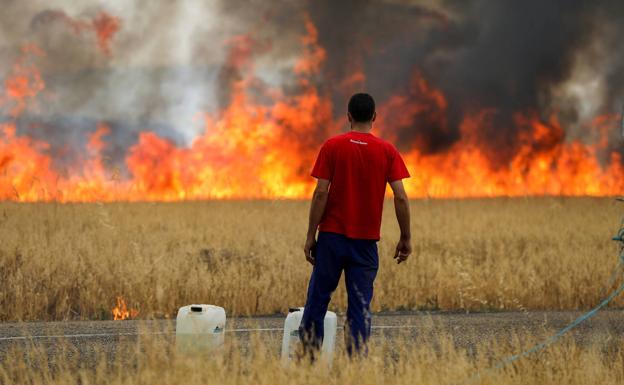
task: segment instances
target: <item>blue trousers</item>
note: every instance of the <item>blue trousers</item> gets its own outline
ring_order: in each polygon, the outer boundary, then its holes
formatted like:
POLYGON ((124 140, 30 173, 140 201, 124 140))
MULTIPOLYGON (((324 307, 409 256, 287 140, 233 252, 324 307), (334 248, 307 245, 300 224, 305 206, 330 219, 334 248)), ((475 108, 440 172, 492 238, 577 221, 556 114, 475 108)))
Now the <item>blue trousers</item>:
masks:
POLYGON ((348 298, 347 321, 345 325, 345 338, 347 351, 349 355, 366 349, 366 343, 370 335, 371 327, 370 303, 373 295, 373 285, 378 269, 378 255, 377 244, 375 240, 352 239, 336 233, 320 232, 317 239, 315 261, 309 284, 306 303, 299 332, 305 350, 312 351, 321 347, 324 333, 324 319, 332 294, 337 288, 343 269, 345 273, 345 281, 348 298))

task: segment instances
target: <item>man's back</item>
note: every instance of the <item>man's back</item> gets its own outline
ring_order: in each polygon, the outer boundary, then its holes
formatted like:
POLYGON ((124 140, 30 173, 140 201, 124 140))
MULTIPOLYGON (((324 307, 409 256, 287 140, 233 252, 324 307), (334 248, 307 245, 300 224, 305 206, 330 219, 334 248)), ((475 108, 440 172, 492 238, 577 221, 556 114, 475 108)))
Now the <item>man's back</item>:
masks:
POLYGON ((348 332, 344 335, 348 354, 366 352, 366 344, 371 332, 370 304, 373 294, 373 286, 379 264, 377 242, 379 235, 386 184, 390 183, 394 196, 395 211, 401 232, 394 256, 398 263, 404 262, 411 253, 409 206, 409 201, 401 180, 410 176, 395 147, 369 133, 376 117, 374 100, 369 94, 357 93, 349 99, 347 117, 351 127, 351 132, 331 138, 322 147, 312 173, 318 180, 311 202, 307 235, 303 250, 307 261, 314 266, 308 287, 307 299, 299 331, 304 350, 313 359, 323 339, 325 314, 332 294, 335 290, 344 270, 348 301, 346 322, 348 332))
POLYGON ((318 230, 342 234, 350 238, 379 240, 380 236, 381 217, 386 186, 388 182, 409 177, 409 174, 398 152, 395 147, 370 133, 352 131, 331 138, 322 147, 312 173, 315 178, 329 180, 331 184, 326 208, 318 230))

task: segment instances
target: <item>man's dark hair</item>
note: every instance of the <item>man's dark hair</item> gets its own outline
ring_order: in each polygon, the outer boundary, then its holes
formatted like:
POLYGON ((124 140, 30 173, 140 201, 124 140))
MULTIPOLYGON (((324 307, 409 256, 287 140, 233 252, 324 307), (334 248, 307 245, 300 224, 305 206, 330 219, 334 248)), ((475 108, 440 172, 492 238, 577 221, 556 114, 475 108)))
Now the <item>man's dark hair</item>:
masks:
POLYGON ((359 122, 367 122, 371 121, 375 112, 375 104, 374 100, 370 94, 364 93, 355 93, 350 99, 348 105, 348 111, 351 115, 354 121, 359 122))

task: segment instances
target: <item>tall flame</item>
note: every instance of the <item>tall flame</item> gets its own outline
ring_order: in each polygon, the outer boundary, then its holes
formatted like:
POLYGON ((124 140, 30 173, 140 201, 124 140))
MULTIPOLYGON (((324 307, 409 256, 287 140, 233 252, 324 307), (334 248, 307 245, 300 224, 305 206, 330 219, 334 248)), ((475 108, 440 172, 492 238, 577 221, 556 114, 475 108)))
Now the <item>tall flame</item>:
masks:
MULTIPOLYGON (((326 57, 326 52, 318 43, 316 26, 307 18, 302 55, 293 68, 298 81, 296 93, 286 93, 281 89, 262 86, 262 98, 270 102, 257 103, 249 89, 259 84, 253 73, 253 38, 239 35, 228 42, 229 56, 228 65, 242 73, 231 82, 230 103, 221 111, 204 115, 204 132, 188 146, 179 146, 152 132, 142 132, 125 157, 126 170, 109 169, 103 159, 109 128, 101 123, 90 136, 83 161, 65 174, 56 170, 46 142, 17 134, 15 120, 45 88, 44 80, 33 63, 43 52, 34 45, 27 46, 4 83, 4 92, 0 96, 0 106, 9 112, 10 120, 0 124, 0 199, 23 201, 64 201, 164 200, 223 198, 302 198, 308 196, 313 186, 309 171, 322 140, 339 132, 342 122, 334 120, 331 99, 316 88, 313 81, 326 57)), ((618 114, 597 116, 587 128, 599 136, 592 144, 564 140, 564 130, 556 116, 544 120, 534 111, 517 111, 513 117, 514 124, 520 128, 510 140, 514 143, 513 153, 505 162, 493 161, 492 146, 484 146, 493 127, 494 109, 478 109, 464 117, 460 125, 460 138, 449 147, 431 151, 427 136, 417 137, 407 149, 401 141, 401 133, 410 132, 415 117, 434 125, 439 132, 448 132, 448 105, 445 95, 429 83, 416 71, 407 95, 395 95, 379 107, 378 134, 402 147, 412 178, 405 183, 411 197, 453 197, 551 195, 616 195, 624 190, 624 171, 619 153, 608 153, 607 136, 618 124, 618 114)), ((92 24, 100 37, 100 49, 110 53, 109 40, 119 27, 119 21, 102 14, 92 24)), ((346 80, 346 84, 362 83, 365 75, 358 71, 355 78, 346 80)))

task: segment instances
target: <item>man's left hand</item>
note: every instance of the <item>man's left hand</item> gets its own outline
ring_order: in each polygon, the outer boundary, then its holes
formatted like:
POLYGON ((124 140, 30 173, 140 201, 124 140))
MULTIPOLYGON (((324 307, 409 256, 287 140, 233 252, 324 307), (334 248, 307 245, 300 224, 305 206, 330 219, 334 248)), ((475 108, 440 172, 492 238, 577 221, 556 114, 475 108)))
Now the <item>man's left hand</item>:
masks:
POLYGON ((304 247, 304 251, 306 259, 311 265, 314 265, 315 259, 313 255, 313 249, 315 248, 316 244, 316 240, 314 236, 308 236, 305 243, 304 247))

